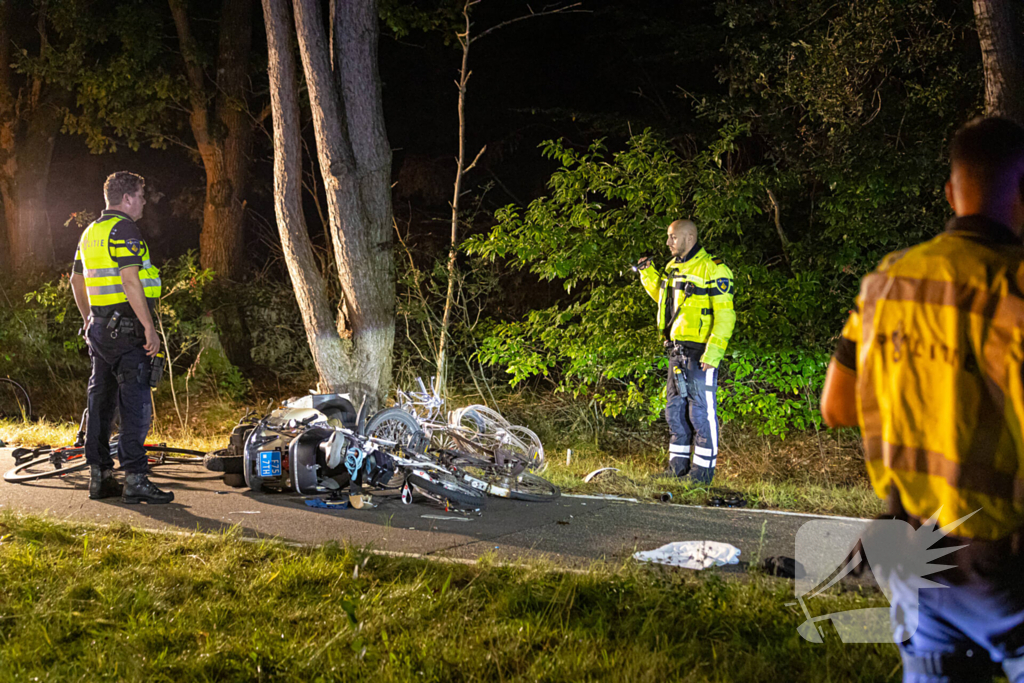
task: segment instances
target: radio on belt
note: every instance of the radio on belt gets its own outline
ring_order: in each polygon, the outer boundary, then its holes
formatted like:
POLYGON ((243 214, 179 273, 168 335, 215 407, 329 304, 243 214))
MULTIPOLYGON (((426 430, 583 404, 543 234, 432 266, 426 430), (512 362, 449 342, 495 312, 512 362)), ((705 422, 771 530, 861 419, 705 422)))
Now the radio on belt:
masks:
POLYGON ((159 352, 151 359, 149 378, 149 386, 155 389, 159 385, 165 363, 165 355, 163 352, 159 352))

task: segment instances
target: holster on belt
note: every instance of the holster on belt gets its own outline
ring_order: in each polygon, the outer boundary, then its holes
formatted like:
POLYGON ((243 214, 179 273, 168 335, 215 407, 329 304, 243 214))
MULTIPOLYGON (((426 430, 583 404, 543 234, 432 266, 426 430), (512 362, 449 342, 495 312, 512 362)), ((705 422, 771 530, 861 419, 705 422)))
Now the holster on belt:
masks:
POLYGON ((97 324, 110 329, 111 333, 133 335, 140 338, 144 338, 144 333, 141 322, 137 318, 127 317, 118 314, 111 317, 102 317, 92 316, 91 320, 93 324, 97 324))

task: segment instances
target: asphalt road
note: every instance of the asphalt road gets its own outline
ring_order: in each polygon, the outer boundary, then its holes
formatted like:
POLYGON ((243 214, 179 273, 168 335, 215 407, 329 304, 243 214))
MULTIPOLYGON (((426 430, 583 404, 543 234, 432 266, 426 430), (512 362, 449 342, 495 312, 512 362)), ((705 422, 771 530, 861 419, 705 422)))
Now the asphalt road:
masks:
MULTIPOLYGON (((491 498, 482 513, 468 515, 448 513, 432 502, 420 499, 406 506, 396 494, 373 496, 374 509, 319 509, 306 506, 304 496, 291 493, 255 493, 226 486, 218 474, 206 471, 200 464, 157 467, 152 480, 175 493, 175 501, 167 506, 125 505, 118 498, 92 502, 87 496, 87 470, 27 484, 0 483, 0 509, 94 523, 125 522, 139 528, 186 531, 215 532, 238 526, 246 537, 270 537, 312 545, 335 540, 386 551, 452 558, 473 559, 488 555, 500 562, 542 558, 564 567, 583 568, 599 563, 618 565, 638 550, 651 550, 673 541, 710 540, 730 543, 741 550, 740 565, 723 569, 740 572, 748 561, 775 555, 794 556, 796 532, 812 516, 771 514, 743 509, 699 508, 655 503, 637 503, 564 496, 551 503, 530 503, 491 498)), ((0 471, 14 464, 8 451, 0 448, 0 471)))

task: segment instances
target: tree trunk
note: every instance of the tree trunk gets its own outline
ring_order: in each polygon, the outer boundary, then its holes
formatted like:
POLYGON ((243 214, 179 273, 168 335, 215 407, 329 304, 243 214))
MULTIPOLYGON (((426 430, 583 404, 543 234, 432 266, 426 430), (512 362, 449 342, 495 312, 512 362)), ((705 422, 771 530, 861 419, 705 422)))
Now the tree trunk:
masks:
POLYGON ((378 21, 376 0, 337 0, 332 22, 335 41, 333 59, 329 50, 318 0, 294 0, 295 25, 310 99, 320 165, 326 191, 334 252, 347 318, 338 325, 351 335, 347 361, 338 376, 345 377, 344 386, 335 385, 336 378, 323 378, 337 388, 378 403, 390 388, 394 334, 394 268, 391 240, 390 151, 384 125, 377 60, 378 21))
POLYGON ((198 47, 192 34, 187 11, 187 0, 169 0, 186 69, 190 100, 190 123, 207 176, 203 223, 200 239, 200 260, 203 267, 213 270, 219 278, 239 280, 246 266, 244 236, 245 198, 251 165, 253 122, 248 113, 246 88, 251 49, 252 19, 252 0, 224 0, 222 4, 215 90, 211 92, 198 57, 198 47))
POLYGON ((463 12, 465 23, 465 33, 458 36, 462 49, 462 57, 458 90, 458 112, 459 134, 457 165, 452 204, 450 247, 447 271, 448 275, 448 283, 438 348, 437 373, 435 380, 435 392, 442 396, 446 393, 447 375, 448 336, 451 320, 451 313, 454 302, 454 290, 457 272, 457 259, 459 208, 465 164, 465 140, 466 134, 465 107, 466 87, 469 76, 468 63, 469 49, 471 44, 469 10, 471 0, 466 0, 463 7, 463 12))
MULTIPOLYGON (((48 107, 51 111, 36 112, 26 124, 27 132, 22 143, 17 145, 7 158, 0 173, 0 195, 2 195, 8 248, 14 272, 22 275, 50 268, 54 263, 51 227, 48 220, 47 187, 50 163, 56 136, 63 120, 56 107, 48 107)), ((64 260, 72 260, 70 254, 64 260)))
POLYGON ((248 171, 248 159, 243 163, 232 150, 229 140, 225 140, 199 146, 207 178, 202 227, 200 238, 200 261, 202 267, 214 271, 218 279, 240 280, 244 273, 246 263, 244 237, 245 202, 243 197, 248 171))
POLYGON ((1018 32, 1015 20, 1015 3, 1008 0, 973 0, 978 35, 981 47, 985 76, 985 111, 987 115, 1002 115, 1024 123, 1024 70, 1019 59, 1021 53, 1018 47, 1018 32))
MULTIPOLYGON (((11 65, 11 37, 8 33, 11 0, 0 0, 0 195, 2 199, 6 262, 13 272, 23 274, 51 267, 54 261, 51 230, 47 216, 47 185, 54 144, 62 123, 61 108, 69 98, 70 94, 47 87, 37 76, 29 80, 21 87, 15 87, 11 65)), ((38 20, 41 56, 48 50, 45 9, 40 9, 38 20)))
POLYGON ((10 273, 13 265, 13 256, 10 250, 7 225, 8 197, 7 185, 4 180, 10 172, 7 165, 11 163, 14 146, 15 105, 12 85, 10 20, 10 0, 0 0, 0 273, 10 273))
POLYGON ((275 211, 285 259, 303 321, 309 347, 323 385, 328 388, 339 387, 345 383, 345 376, 340 372, 349 364, 343 341, 337 332, 327 294, 326 284, 320 273, 312 248, 302 210, 302 153, 295 63, 291 49, 287 0, 262 0, 267 36, 270 90, 273 118, 275 211))

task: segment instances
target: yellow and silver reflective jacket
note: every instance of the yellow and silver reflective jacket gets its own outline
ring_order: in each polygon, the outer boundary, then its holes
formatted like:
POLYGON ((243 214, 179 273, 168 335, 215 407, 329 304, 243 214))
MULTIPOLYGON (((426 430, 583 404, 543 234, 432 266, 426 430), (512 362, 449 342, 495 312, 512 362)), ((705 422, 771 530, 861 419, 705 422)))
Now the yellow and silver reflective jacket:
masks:
POLYGON ((83 231, 76 254, 75 272, 83 273, 91 307, 95 315, 105 316, 128 302, 121 277, 121 270, 128 267, 139 267, 139 276, 148 302, 152 306, 161 295, 162 287, 159 271, 151 262, 148 247, 132 220, 118 211, 105 210, 100 217, 83 231))
POLYGON ((733 304, 733 275, 730 269, 719 260, 712 257, 702 248, 696 247, 697 252, 687 259, 673 258, 662 271, 652 265, 640 272, 642 284, 650 296, 658 302, 658 327, 669 340, 707 344, 700 362, 716 367, 720 364, 734 329, 736 319, 733 304))
POLYGON ((857 406, 869 476, 878 496, 887 498, 890 486, 897 486, 905 511, 924 520, 937 513, 940 527, 977 512, 952 532, 955 536, 995 540, 1024 527, 1024 246, 1007 228, 979 216, 955 219, 945 232, 927 242, 888 256, 862 281, 857 303, 843 330, 843 338, 856 346, 857 406))

